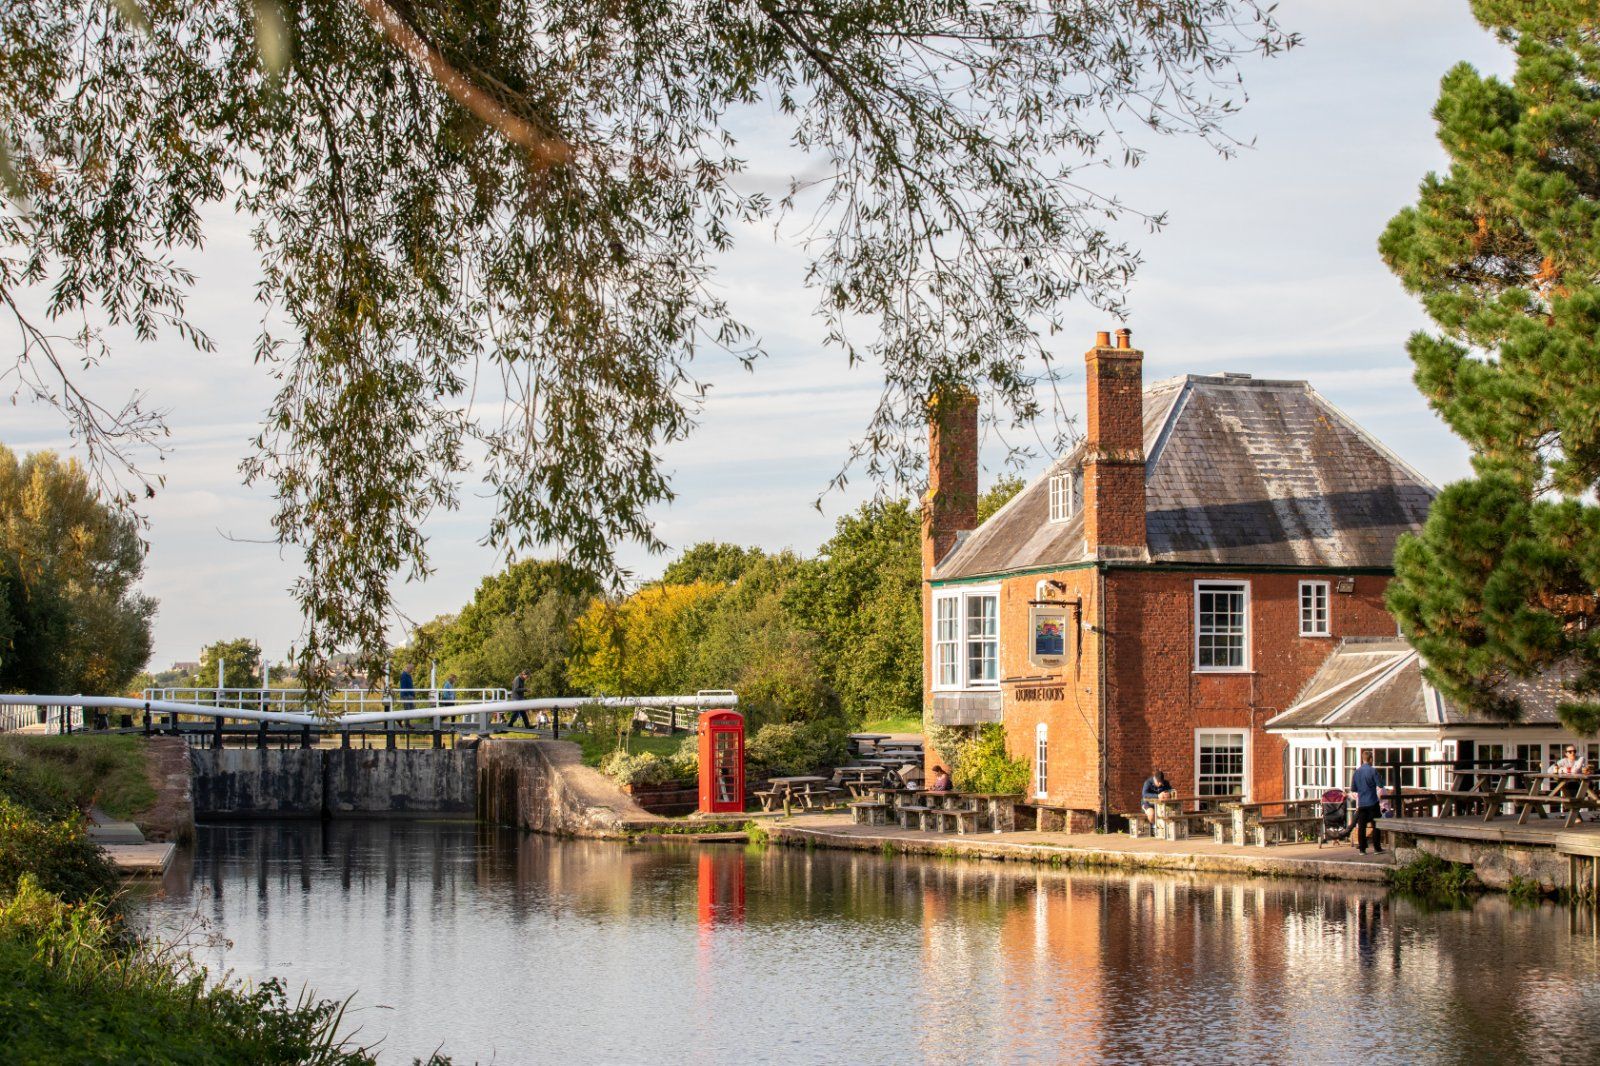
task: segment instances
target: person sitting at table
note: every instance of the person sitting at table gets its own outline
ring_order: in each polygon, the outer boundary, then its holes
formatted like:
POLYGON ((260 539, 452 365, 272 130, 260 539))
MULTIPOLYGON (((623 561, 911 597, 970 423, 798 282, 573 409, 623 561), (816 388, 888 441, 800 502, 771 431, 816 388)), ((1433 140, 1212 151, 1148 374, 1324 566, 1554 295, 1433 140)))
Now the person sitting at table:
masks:
POLYGON ((952 783, 950 775, 946 769, 936 764, 933 771, 933 777, 929 790, 935 792, 947 792, 952 790, 952 783))
POLYGON ((1562 775, 1584 775, 1590 773, 1586 758, 1579 754, 1575 746, 1568 745, 1562 758, 1556 762, 1551 772, 1562 775))
POLYGON ((1146 821, 1153 825, 1156 817, 1156 805, 1158 801, 1172 794, 1174 790, 1167 780, 1163 770, 1157 768, 1144 782, 1141 794, 1141 808, 1146 821))

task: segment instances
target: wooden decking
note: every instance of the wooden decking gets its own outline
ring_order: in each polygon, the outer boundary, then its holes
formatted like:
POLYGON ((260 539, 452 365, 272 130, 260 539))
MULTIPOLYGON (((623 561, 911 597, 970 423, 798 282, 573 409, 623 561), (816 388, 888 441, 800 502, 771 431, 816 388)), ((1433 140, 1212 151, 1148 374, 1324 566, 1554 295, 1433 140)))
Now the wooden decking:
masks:
POLYGON ((1480 815, 1459 817, 1382 819, 1378 824, 1386 832, 1396 832, 1421 837, 1434 837, 1475 842, 1551 848, 1562 854, 1600 855, 1600 823, 1585 823, 1569 828, 1564 828, 1562 818, 1552 817, 1547 819, 1531 818, 1527 823, 1519 825, 1513 816, 1502 816, 1487 822, 1480 815))

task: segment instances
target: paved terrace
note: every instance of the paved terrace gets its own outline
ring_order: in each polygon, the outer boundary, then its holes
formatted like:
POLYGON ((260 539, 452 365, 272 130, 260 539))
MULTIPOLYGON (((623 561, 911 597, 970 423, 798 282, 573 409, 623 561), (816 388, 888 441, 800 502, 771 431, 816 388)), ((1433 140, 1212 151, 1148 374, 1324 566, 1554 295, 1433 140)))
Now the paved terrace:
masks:
POLYGON ((1349 844, 1283 844, 1266 847, 1222 845, 1198 838, 1174 842, 1147 838, 1133 839, 1124 834, 1078 834, 1032 831, 961 834, 925 832, 891 826, 855 825, 848 813, 818 813, 766 823, 765 827, 776 842, 859 850, 881 850, 887 843, 902 853, 1004 860, 1262 876, 1381 882, 1392 865, 1392 853, 1361 855, 1349 844))

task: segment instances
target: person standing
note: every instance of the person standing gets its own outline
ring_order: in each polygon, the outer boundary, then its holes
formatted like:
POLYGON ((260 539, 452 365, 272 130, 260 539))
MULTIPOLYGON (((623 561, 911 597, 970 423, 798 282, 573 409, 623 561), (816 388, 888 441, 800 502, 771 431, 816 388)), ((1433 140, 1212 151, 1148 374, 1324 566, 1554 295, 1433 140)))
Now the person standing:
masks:
POLYGON ((408 668, 402 668, 398 683, 400 700, 402 709, 410 711, 415 709, 414 696, 414 682, 408 668))
POLYGON ((453 706, 456 698, 456 675, 450 674, 438 693, 441 706, 453 706))
POLYGON ((1372 764, 1371 750, 1363 750, 1360 765, 1354 773, 1351 787, 1357 798, 1357 807, 1355 820, 1356 846, 1360 853, 1366 853, 1369 833, 1374 853, 1383 854, 1376 824, 1380 810, 1380 785, 1378 775, 1372 764))
MULTIPOLYGON (((526 671, 520 671, 514 679, 511 691, 511 700, 516 701, 523 701, 526 697, 526 671)), ((511 727, 520 715, 524 728, 532 728, 526 709, 519 709, 509 713, 506 726, 511 727)))

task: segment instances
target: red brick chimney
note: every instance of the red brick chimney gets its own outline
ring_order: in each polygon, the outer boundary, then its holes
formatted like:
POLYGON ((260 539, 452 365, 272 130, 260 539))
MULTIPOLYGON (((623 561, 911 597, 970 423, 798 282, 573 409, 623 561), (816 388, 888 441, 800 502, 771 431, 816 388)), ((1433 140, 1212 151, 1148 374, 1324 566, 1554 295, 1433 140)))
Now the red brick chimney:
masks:
POLYGON ((1086 353, 1087 409, 1086 451, 1083 472, 1085 545, 1091 557, 1140 557, 1147 553, 1145 467, 1142 397, 1142 352, 1131 347, 1131 333, 1127 328, 1117 330, 1115 347, 1108 332, 1098 332, 1095 346, 1086 353))
POLYGON ((963 390, 938 394, 929 405, 929 470, 928 487, 922 502, 922 573, 925 581, 931 577, 933 570, 955 545, 959 534, 973 530, 977 524, 978 476, 978 401, 975 395, 963 390))

